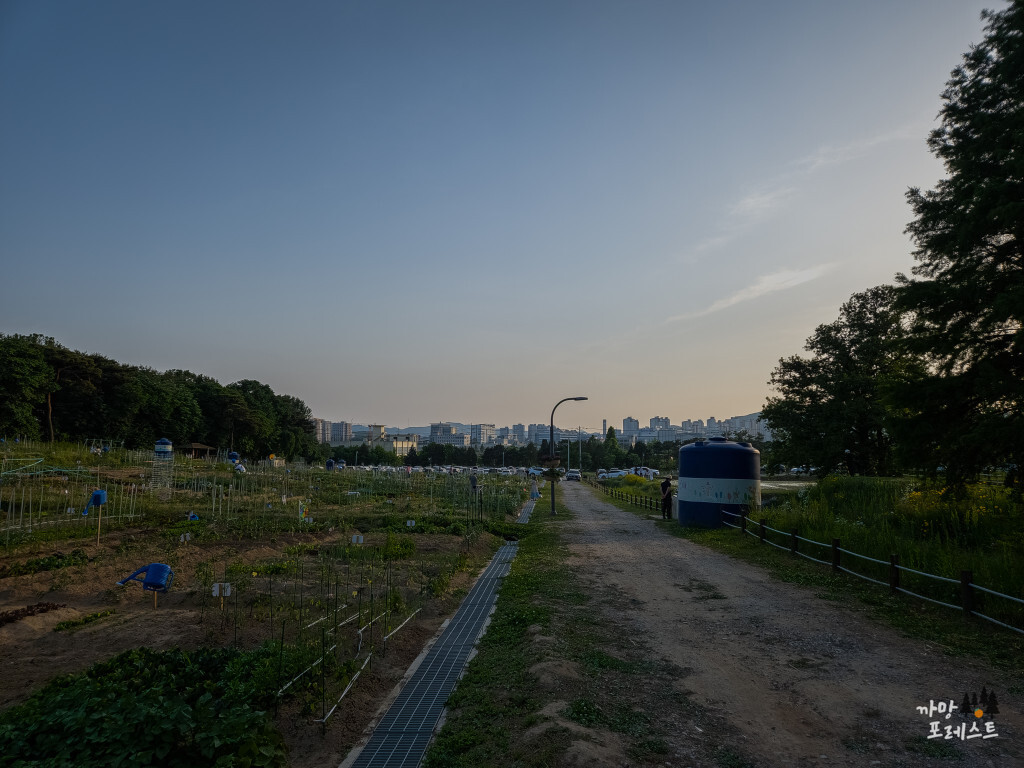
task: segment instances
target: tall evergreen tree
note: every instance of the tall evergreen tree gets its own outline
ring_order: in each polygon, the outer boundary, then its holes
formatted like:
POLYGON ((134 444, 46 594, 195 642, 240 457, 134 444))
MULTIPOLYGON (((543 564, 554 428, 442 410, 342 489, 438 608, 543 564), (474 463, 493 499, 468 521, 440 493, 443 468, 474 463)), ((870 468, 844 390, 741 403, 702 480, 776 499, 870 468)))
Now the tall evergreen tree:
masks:
POLYGON ((911 347, 927 356, 930 370, 925 380, 902 391, 900 400, 907 412, 907 435, 915 438, 917 452, 946 467, 953 485, 968 479, 989 463, 1024 460, 1024 179, 1024 0, 1014 0, 1003 12, 984 12, 986 38, 964 55, 962 64, 954 70, 942 94, 941 125, 930 134, 929 147, 943 162, 948 174, 931 192, 912 188, 906 194, 917 218, 906 228, 916 245, 914 277, 898 276, 901 306, 913 315, 911 347))

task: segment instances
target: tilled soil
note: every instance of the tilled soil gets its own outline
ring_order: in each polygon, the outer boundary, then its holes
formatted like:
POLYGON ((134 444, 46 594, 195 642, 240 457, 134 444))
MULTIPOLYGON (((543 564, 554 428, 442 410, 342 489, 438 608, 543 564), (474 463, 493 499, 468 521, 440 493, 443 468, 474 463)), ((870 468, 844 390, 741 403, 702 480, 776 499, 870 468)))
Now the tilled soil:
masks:
POLYGON ((662 528, 655 515, 648 520, 601 501, 586 485, 561 483, 564 502, 577 517, 563 527, 575 575, 596 595, 614 592, 620 599, 595 603, 606 619, 634 634, 677 672, 676 685, 723 727, 717 735, 695 725, 691 709, 664 697, 666 713, 676 726, 669 736, 665 766, 696 765, 727 737, 731 752, 755 766, 928 766, 951 765, 1007 767, 1024 765, 1024 700, 1010 691, 1000 673, 977 661, 953 657, 869 619, 854 608, 820 599, 809 589, 772 580, 763 570, 674 536, 662 528), (995 718, 996 738, 929 738, 931 721, 938 721, 944 737, 946 725, 973 724, 976 718, 921 715, 915 708, 952 699, 958 704, 966 692, 980 692, 983 687, 998 694, 1000 714, 995 718))

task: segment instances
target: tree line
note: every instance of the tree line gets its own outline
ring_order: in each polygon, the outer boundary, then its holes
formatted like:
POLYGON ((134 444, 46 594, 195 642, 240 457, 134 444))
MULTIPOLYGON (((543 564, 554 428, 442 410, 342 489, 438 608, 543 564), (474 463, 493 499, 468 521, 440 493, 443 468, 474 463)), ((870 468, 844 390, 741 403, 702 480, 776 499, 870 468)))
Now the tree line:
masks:
POLYGON ((1021 489, 1018 467, 1024 457, 1024 93, 1024 1, 1016 0, 1001 12, 984 12, 985 39, 965 54, 943 90, 939 126, 929 134, 928 147, 944 164, 947 174, 932 190, 909 189, 906 196, 916 218, 906 228, 915 246, 912 275, 897 274, 894 285, 882 285, 854 295, 841 307, 837 321, 819 326, 805 344, 809 356, 782 358, 769 379, 778 394, 769 398, 761 414, 774 433, 773 456, 792 464, 811 464, 822 470, 886 476, 911 467, 944 476, 950 486, 960 486, 991 466, 1005 466, 1018 494, 1021 489))
POLYGON ((252 379, 224 385, 209 377, 182 370, 158 372, 150 368, 126 365, 101 356, 68 349, 52 338, 36 335, 0 335, 0 436, 16 436, 53 441, 117 440, 132 448, 150 447, 162 437, 180 446, 196 442, 221 450, 234 450, 247 457, 265 457, 272 453, 288 458, 307 457, 318 454, 311 413, 303 401, 291 396, 275 394, 270 387, 252 379))

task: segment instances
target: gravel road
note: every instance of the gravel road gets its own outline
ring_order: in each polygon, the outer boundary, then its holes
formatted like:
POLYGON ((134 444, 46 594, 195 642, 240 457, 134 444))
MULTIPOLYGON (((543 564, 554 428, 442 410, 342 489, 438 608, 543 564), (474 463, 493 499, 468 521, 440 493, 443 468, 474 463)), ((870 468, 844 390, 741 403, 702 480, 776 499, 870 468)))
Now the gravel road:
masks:
MULTIPOLYGON (((611 588, 625 598, 616 620, 633 629, 680 671, 679 687, 692 693, 691 700, 723 717, 737 731, 744 754, 756 756, 757 766, 991 766, 998 768, 1024 765, 1024 695, 1009 692, 1005 677, 980 662, 945 655, 939 650, 871 620, 856 608, 817 598, 813 590, 772 580, 763 570, 668 534, 654 516, 650 520, 618 509, 582 483, 562 482, 559 493, 577 518, 564 528, 574 571, 594 590, 611 588), (944 736, 945 726, 976 721, 923 715, 915 708, 953 699, 958 705, 965 692, 980 692, 983 686, 999 695, 995 738, 928 739, 932 721, 939 721, 944 736)), ((679 729, 689 727, 680 713, 679 729)))

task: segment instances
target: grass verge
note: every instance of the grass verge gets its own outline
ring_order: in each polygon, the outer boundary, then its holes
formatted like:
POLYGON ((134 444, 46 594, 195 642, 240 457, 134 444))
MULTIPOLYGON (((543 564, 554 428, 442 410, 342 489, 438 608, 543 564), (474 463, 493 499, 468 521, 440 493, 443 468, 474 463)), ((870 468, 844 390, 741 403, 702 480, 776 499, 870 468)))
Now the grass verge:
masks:
POLYGON ((720 719, 692 701, 683 681, 689 673, 660 659, 622 618, 622 597, 609 588, 582 582, 573 567, 559 531, 574 518, 565 505, 557 504, 558 516, 551 518, 545 497, 519 539, 519 552, 501 589, 495 613, 471 663, 450 699, 446 723, 425 757, 424 768, 538 768, 555 765, 590 764, 596 754, 606 763, 661 767, 671 757, 684 758, 683 764, 738 765, 723 745, 732 730, 720 719), (703 742, 681 744, 677 734, 681 722, 698 726, 703 742))

